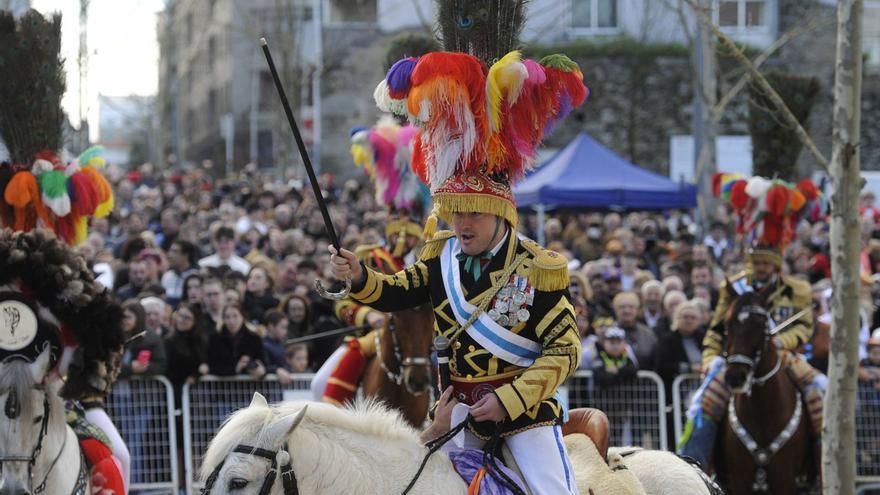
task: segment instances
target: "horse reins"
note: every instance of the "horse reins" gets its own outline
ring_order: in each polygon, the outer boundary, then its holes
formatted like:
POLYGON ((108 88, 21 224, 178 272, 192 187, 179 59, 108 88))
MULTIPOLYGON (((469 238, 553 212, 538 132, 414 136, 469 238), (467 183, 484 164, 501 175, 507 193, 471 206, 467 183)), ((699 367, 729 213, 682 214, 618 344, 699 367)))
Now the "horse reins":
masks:
MULTIPOLYGON (((497 448, 500 438, 496 422, 494 434, 484 449, 483 462, 483 466, 488 473, 497 475, 500 483, 514 495, 526 495, 517 484, 506 475, 502 470, 498 469, 494 451, 497 448)), ((416 483, 423 471, 430 457, 444 445, 454 438, 458 433, 464 429, 471 418, 469 414, 463 421, 439 437, 426 443, 425 446, 428 450, 421 462, 417 471, 404 490, 401 495, 408 495, 416 483)))
MULTIPOLYGON (((268 495, 277 478, 278 472, 278 463, 282 464, 280 474, 285 495, 299 495, 298 487, 294 470, 292 466, 289 450, 281 449, 275 452, 262 448, 239 444, 233 449, 232 453, 240 453, 260 457, 270 461, 270 468, 263 481, 258 495, 268 495), (283 459, 280 463, 278 458, 283 459)), ((215 468, 206 480, 205 485, 201 491, 201 495, 209 495, 227 459, 223 459, 215 468)))

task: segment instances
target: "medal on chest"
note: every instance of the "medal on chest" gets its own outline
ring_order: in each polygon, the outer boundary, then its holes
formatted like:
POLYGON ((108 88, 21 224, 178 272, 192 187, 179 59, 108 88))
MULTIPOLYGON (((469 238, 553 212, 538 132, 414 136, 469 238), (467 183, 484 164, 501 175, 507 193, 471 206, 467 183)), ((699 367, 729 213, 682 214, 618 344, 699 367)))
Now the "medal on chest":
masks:
POLYGON ((502 326, 511 328, 521 322, 527 321, 531 315, 529 309, 534 301, 534 289, 528 282, 528 278, 517 275, 511 275, 507 282, 498 292, 491 304, 487 314, 495 321, 502 326))

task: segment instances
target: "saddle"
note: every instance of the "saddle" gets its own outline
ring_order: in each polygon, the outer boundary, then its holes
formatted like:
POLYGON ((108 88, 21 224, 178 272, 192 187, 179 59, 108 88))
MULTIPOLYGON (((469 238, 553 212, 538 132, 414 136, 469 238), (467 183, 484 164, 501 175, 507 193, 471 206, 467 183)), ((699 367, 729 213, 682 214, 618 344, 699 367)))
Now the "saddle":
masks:
POLYGON ((563 436, 576 433, 580 433, 585 435, 593 441, 600 455, 603 459, 607 459, 607 454, 609 446, 609 422, 605 413, 598 409, 590 408, 578 408, 569 411, 569 420, 563 424, 562 429, 563 436))

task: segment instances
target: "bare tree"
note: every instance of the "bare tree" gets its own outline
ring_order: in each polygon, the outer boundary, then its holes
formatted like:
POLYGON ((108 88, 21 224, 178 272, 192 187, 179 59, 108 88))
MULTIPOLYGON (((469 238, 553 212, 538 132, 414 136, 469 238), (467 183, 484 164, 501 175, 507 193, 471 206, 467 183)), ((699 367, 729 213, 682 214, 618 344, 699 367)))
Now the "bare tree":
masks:
POLYGON ((855 456, 855 399, 856 395, 859 336, 859 267, 860 229, 858 211, 858 200, 861 187, 859 151, 862 63, 862 0, 839 0, 837 16, 837 46, 835 68, 832 155, 830 174, 833 191, 831 198, 832 217, 831 232, 832 281, 833 285, 831 337, 829 363, 829 387, 825 402, 822 455, 823 461, 823 493, 827 495, 850 494, 855 492, 856 461, 855 456))

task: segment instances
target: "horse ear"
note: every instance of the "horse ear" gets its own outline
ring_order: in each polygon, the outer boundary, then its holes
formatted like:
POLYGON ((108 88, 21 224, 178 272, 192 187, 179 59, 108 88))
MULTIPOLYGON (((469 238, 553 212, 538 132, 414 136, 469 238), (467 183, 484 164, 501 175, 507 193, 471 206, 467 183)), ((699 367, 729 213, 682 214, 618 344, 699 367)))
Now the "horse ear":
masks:
POLYGON ((282 441, 285 441, 296 427, 301 423, 305 416, 309 405, 305 405, 299 412, 294 415, 287 415, 270 424, 265 431, 264 438, 282 441))
POLYGON ((266 399, 263 395, 258 392, 255 392, 249 407, 269 407, 268 403, 266 399))
POLYGON ((49 346, 47 345, 35 361, 29 364, 29 370, 34 383, 38 384, 42 383, 47 374, 49 367, 51 350, 49 346))

